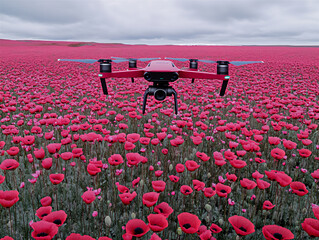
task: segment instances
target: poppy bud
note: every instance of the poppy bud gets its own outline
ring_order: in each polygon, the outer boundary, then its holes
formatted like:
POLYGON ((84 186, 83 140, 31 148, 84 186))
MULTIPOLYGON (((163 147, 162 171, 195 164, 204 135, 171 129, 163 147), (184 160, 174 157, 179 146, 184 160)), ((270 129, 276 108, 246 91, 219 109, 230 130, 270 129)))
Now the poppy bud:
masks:
POLYGON ((105 223, 107 227, 110 227, 112 223, 110 216, 106 216, 105 219, 105 223))
POLYGON ((134 219, 136 218, 136 214, 134 213, 135 212, 131 213, 131 218, 134 219))
POLYGON ((210 217, 208 216, 205 217, 206 222, 210 222, 210 217))
POLYGON ((207 177, 210 178, 211 176, 210 172, 209 174, 208 172, 207 177))
POLYGON ((169 171, 172 171, 173 169, 173 165, 171 163, 169 166, 169 171))
POLYGON ((144 185, 144 183, 143 179, 139 181, 139 185, 142 186, 144 185))
POLYGON ((223 219, 219 219, 218 221, 220 225, 223 225, 224 222, 223 219))
POLYGON ((181 227, 178 227, 177 232, 178 235, 182 235, 182 231, 181 227))
POLYGON ((212 208, 211 205, 207 204, 205 206, 206 211, 209 212, 213 209, 212 208))

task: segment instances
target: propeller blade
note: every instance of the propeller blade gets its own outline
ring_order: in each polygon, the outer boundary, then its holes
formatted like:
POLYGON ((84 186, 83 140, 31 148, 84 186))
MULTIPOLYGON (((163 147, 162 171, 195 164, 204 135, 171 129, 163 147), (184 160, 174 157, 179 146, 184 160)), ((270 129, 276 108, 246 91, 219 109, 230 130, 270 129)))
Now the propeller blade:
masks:
POLYGON ((119 63, 128 61, 130 60, 124 59, 115 59, 113 60, 112 58, 112 62, 119 63))
POLYGON ((116 57, 110 57, 113 58, 117 59, 112 61, 114 62, 118 62, 116 61, 121 62, 133 60, 146 61, 148 61, 157 59, 161 59, 159 58, 128 58, 116 57))
POLYGON ((246 65, 246 64, 261 63, 265 63, 262 61, 231 61, 230 63, 236 66, 246 65))
POLYGON ((199 62, 212 63, 217 63, 217 61, 208 60, 204 60, 198 59, 199 62))
POLYGON ((189 59, 183 58, 175 58, 165 57, 165 59, 169 59, 174 60, 185 62, 185 61, 189 61, 189 59))
POLYGON ((153 60, 160 59, 162 58, 139 58, 136 60, 143 61, 148 61, 153 60))
POLYGON ((96 62, 99 60, 91 59, 58 59, 58 61, 70 61, 74 62, 89 63, 91 64, 96 62))

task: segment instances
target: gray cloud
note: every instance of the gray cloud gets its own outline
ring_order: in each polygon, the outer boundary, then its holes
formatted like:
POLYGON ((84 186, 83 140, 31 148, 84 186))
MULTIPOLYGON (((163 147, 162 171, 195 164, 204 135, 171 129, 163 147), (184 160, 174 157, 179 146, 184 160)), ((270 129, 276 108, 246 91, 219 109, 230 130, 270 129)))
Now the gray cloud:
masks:
POLYGON ((211 0, 141 0, 137 1, 127 0, 57 0, 53 1, 41 0, 1 0, 0 7, 0 38, 11 39, 31 39, 109 42, 160 44, 276 44, 318 45, 319 37, 319 15, 319 4, 317 0, 235 0, 225 0, 221 1, 211 0))

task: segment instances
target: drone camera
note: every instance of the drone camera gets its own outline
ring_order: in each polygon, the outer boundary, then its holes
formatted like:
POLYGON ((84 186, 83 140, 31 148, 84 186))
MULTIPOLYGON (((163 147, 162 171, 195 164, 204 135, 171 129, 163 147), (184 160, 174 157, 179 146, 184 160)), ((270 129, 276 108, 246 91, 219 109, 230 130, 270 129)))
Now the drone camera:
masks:
POLYGON ((157 101, 162 101, 166 98, 167 94, 165 90, 163 89, 158 89, 154 92, 154 96, 157 101))

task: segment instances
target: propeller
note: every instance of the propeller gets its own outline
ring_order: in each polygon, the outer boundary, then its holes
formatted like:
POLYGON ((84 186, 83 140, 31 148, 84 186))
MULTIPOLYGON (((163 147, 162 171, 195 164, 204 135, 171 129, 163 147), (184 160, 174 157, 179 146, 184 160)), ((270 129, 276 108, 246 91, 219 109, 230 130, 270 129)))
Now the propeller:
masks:
MULTIPOLYGON (((164 59, 168 59, 175 60, 184 62, 187 61, 195 61, 207 63, 218 63, 219 61, 208 60, 196 59, 179 58, 171 58, 167 57, 164 59)), ((245 64, 260 63, 265 63, 262 61, 230 61, 232 62, 226 61, 222 61, 224 62, 232 64, 236 66, 247 65, 245 64)))
MULTIPOLYGON (((98 59, 100 60, 92 59, 58 59, 58 61, 67 61, 76 62, 87 63, 92 64, 96 62, 101 62, 106 60, 104 59, 98 59)), ((108 60, 116 63, 119 63, 123 61, 118 60, 114 60, 110 59, 108 60)))
POLYGON ((110 58, 114 58, 116 59, 111 61, 115 61, 114 62, 116 61, 119 62, 123 62, 133 60, 138 61, 136 60, 141 61, 147 61, 159 59, 161 58, 128 58, 116 57, 112 57, 110 58))

